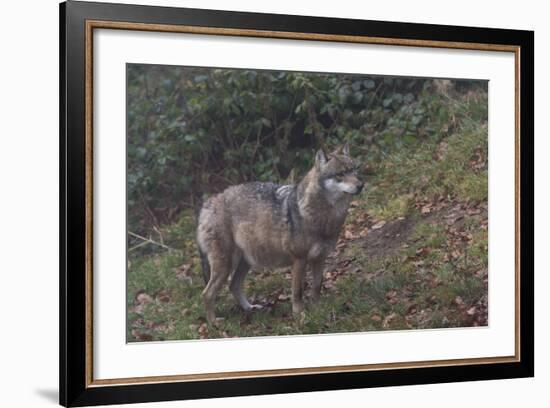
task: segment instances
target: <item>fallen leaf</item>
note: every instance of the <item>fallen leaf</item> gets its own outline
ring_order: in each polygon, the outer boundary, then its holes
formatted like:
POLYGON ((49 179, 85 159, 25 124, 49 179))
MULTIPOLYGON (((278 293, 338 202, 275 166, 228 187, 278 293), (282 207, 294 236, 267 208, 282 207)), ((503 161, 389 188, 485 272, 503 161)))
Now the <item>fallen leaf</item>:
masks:
POLYGON ((352 309, 353 307, 353 302, 350 300, 349 300, 344 303, 344 308, 348 311, 352 309))
POLYGON ((383 227, 386 223, 386 221, 382 220, 378 222, 371 227, 371 229, 376 230, 377 230, 383 227))
POLYGON ((198 329, 199 335, 201 338, 205 338, 208 334, 208 327, 206 323, 204 323, 200 325, 198 329))
POLYGON ((416 252, 416 254, 417 256, 421 256, 425 255, 430 252, 429 248, 423 247, 424 248, 419 248, 416 252))
POLYGON ((386 298, 389 299, 395 297, 397 295, 397 291, 396 290, 392 290, 386 293, 386 298))
POLYGON ((179 280, 186 281, 190 283, 192 283, 191 270, 191 264, 182 264, 182 265, 176 268, 174 268, 174 270, 176 274, 176 278, 179 280))
POLYGON ((325 280, 323 283, 323 287, 326 289, 331 289, 334 285, 333 281, 331 280, 325 280))
POLYGON ((132 336, 138 340, 141 341, 151 341, 152 339, 152 335, 147 333, 141 332, 135 329, 134 328, 131 332, 132 336))
POLYGON ((290 296, 284 293, 282 293, 278 295, 277 299, 281 301, 285 301, 289 299, 290 297, 290 296))
POLYGON ((407 310, 407 314, 412 315, 416 314, 417 310, 417 309, 416 305, 411 305, 407 310))
POLYGON ((392 312, 392 313, 385 317, 383 322, 382 325, 384 328, 388 328, 391 323, 397 316, 398 315, 394 312, 392 312))
POLYGON ((338 249, 338 250, 343 248, 347 246, 347 243, 344 241, 342 241, 338 243, 337 242, 336 249, 338 249))
POLYGON ((153 298, 149 295, 143 290, 139 290, 136 295, 135 300, 138 304, 145 304, 153 302, 153 298))
POLYGON ((164 302, 165 303, 170 302, 171 298, 170 292, 167 290, 161 290, 161 291, 157 293, 156 297, 160 302, 164 302))
POLYGON ((345 239, 346 239, 350 240, 354 238, 354 234, 349 230, 345 230, 344 235, 345 239))
POLYGON ((152 328, 153 330, 161 332, 165 332, 168 328, 168 325, 165 323, 153 323, 152 328))

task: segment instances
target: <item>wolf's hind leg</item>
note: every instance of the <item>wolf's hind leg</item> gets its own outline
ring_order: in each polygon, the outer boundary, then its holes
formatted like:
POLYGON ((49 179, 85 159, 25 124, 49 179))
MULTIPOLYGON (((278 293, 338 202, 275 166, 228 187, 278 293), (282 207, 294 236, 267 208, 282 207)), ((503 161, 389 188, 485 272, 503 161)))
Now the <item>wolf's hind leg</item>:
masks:
POLYGON ((303 298, 304 280, 306 265, 306 261, 298 258, 294 260, 292 268, 292 310, 294 315, 299 315, 304 311, 303 298))
POLYGON ((233 295, 239 304, 245 311, 249 311, 255 309, 261 309, 262 305, 250 304, 245 295, 243 291, 243 284, 247 274, 250 270, 250 266, 246 260, 242 256, 233 275, 230 286, 230 289, 233 295))
POLYGON ((215 303, 216 297, 225 282, 226 282, 231 271, 231 261, 222 257, 218 258, 209 256, 209 260, 211 269, 211 275, 208 284, 202 292, 205 306, 207 321, 214 326, 216 324, 215 307, 215 303))

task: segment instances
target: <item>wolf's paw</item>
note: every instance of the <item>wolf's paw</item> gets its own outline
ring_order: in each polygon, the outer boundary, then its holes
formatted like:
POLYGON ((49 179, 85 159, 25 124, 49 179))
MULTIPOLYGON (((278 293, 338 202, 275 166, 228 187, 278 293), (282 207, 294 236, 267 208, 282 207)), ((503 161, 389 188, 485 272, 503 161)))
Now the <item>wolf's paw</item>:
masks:
POLYGON ((261 310, 263 309, 263 305, 257 304, 250 304, 245 307, 243 307, 244 311, 248 313, 249 313, 256 310, 261 310))

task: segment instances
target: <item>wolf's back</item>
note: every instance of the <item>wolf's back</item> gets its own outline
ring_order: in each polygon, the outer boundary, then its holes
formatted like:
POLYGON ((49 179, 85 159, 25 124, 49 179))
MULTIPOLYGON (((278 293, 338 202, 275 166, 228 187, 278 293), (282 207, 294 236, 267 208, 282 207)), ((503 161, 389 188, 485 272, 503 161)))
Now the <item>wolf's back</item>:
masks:
POLYGON ((256 243, 269 241, 269 236, 286 234, 291 218, 288 203, 288 197, 294 190, 295 186, 283 186, 273 183, 252 182, 229 187, 221 193, 213 196, 204 203, 200 212, 197 233, 197 239, 202 270, 205 283, 209 281, 211 273, 211 266, 209 260, 214 253, 227 253, 236 244, 235 237, 240 231, 240 239, 241 250, 247 252, 246 248, 252 248, 256 243), (248 236, 246 246, 242 240, 244 235, 248 236))

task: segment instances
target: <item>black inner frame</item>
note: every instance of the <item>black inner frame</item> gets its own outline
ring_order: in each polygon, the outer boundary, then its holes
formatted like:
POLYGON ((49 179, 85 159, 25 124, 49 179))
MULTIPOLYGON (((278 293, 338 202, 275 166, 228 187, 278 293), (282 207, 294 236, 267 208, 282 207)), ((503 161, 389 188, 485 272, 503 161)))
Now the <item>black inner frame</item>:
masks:
POLYGON ((464 381, 526 377, 534 376, 534 32, 526 31, 374 21, 206 10, 69 1, 60 5, 60 255, 60 403, 65 406, 77 406, 284 393, 464 381), (492 44, 520 46, 520 119, 521 149, 519 153, 521 210, 520 217, 520 361, 509 363, 477 364, 348 372, 146 384, 118 385, 85 388, 85 317, 86 313, 85 254, 85 20, 99 20, 295 32, 492 44))

